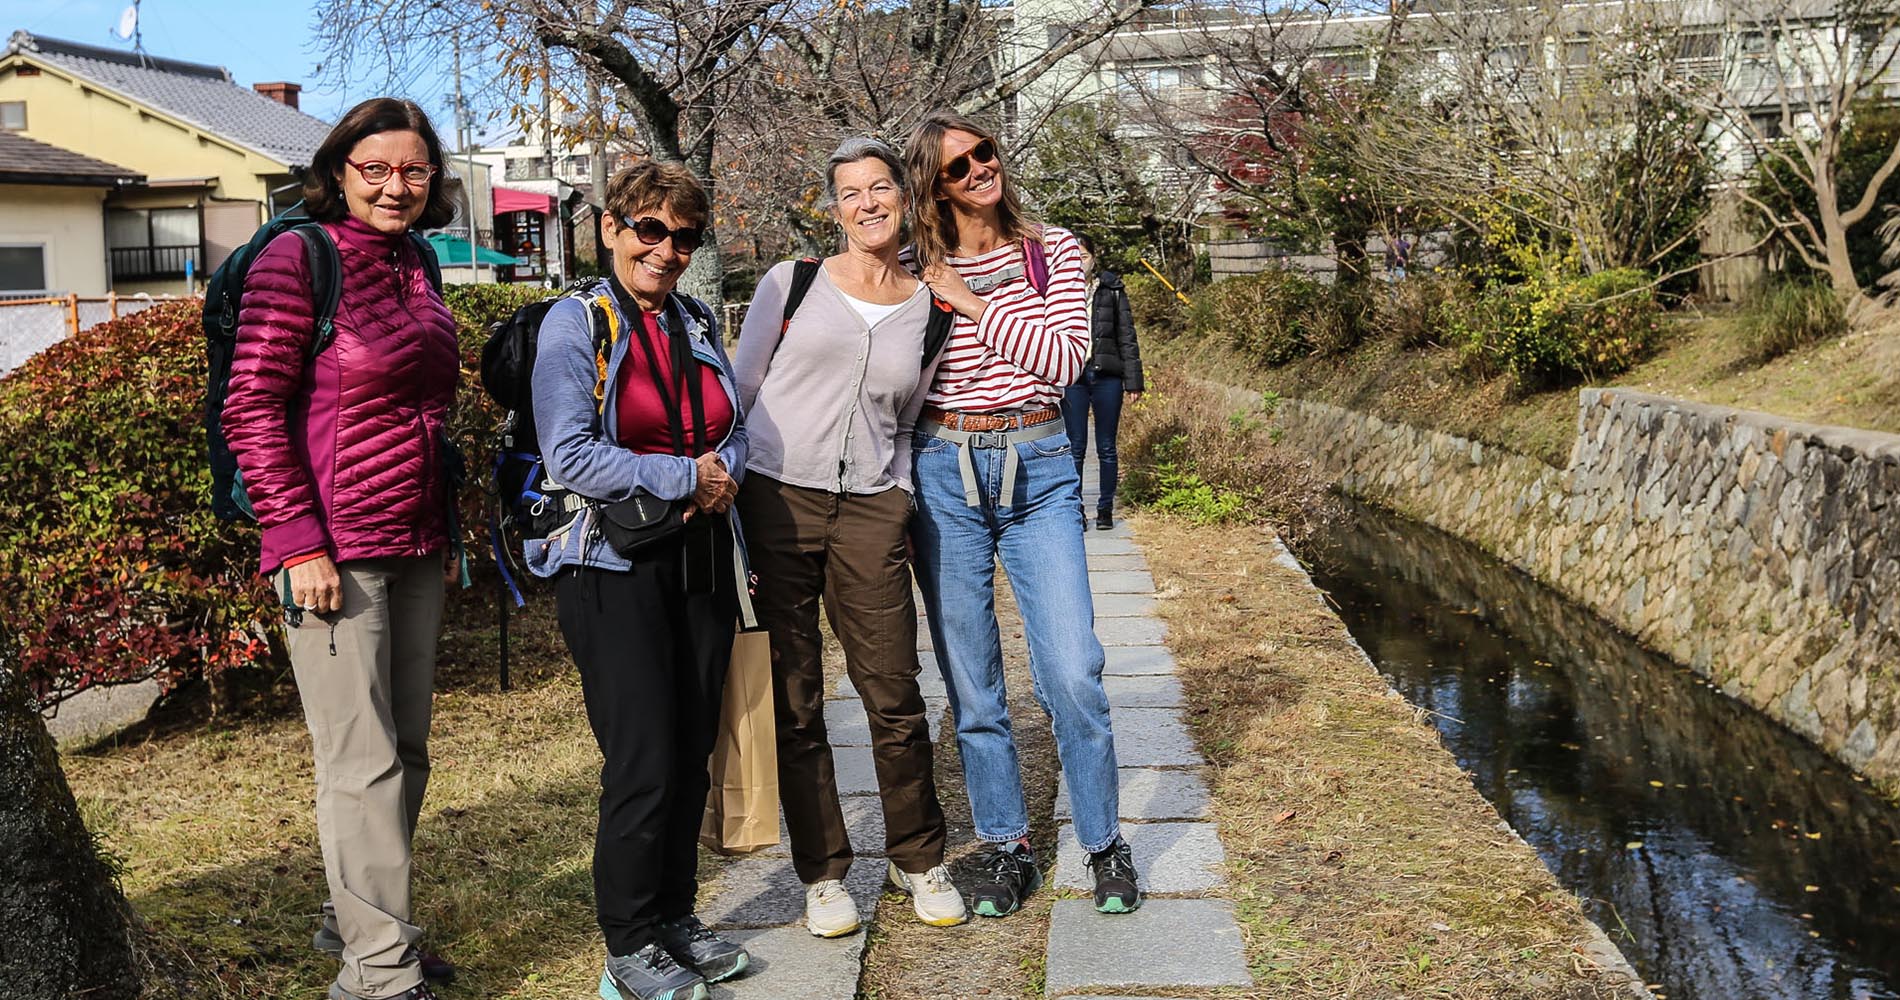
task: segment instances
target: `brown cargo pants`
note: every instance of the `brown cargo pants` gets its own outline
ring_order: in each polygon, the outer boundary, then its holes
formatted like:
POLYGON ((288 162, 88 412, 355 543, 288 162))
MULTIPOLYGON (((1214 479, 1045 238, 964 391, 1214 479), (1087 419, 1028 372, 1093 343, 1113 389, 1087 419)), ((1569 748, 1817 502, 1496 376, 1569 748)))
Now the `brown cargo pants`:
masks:
POLYGON ((917 682, 916 617, 905 538, 909 512, 909 494, 896 487, 874 495, 839 494, 785 484, 755 472, 745 478, 738 501, 750 562, 758 577, 757 612, 771 639, 781 801, 789 831, 794 868, 804 883, 843 878, 854 858, 840 804, 824 715, 825 689, 818 615, 820 598, 846 656, 846 669, 868 715, 885 828, 887 857, 906 872, 920 873, 942 862, 946 829, 934 782, 934 761, 924 704, 917 682))

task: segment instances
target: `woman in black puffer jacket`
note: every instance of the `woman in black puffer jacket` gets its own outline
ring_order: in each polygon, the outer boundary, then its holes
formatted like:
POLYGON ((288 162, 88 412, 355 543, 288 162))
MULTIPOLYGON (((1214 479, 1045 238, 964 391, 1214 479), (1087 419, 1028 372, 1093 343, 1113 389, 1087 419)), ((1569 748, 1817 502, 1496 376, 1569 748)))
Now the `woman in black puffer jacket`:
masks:
POLYGON ((1142 366, 1129 300, 1120 276, 1107 270, 1098 271, 1095 246, 1089 237, 1078 233, 1085 268, 1090 275, 1088 293, 1090 305, 1092 346, 1089 361, 1079 379, 1065 390, 1062 409, 1079 477, 1087 452, 1089 410, 1095 410, 1096 444, 1101 484, 1096 526, 1103 529, 1113 527, 1113 505, 1118 475, 1116 444, 1119 419, 1124 397, 1132 404, 1144 390, 1142 366))

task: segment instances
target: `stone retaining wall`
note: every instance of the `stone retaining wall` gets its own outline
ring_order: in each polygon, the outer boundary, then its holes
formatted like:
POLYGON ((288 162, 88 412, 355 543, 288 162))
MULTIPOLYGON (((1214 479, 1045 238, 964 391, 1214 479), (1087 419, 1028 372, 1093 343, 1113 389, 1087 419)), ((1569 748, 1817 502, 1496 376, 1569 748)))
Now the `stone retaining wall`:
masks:
POLYGON ((1767 415, 1617 389, 1583 390, 1577 435, 1566 470, 1481 443, 1317 402, 1283 399, 1273 415, 1287 442, 1307 451, 1346 491, 1465 538, 1540 580, 1814 741, 1888 790, 1900 793, 1900 551, 1900 436, 1805 424, 1767 415))

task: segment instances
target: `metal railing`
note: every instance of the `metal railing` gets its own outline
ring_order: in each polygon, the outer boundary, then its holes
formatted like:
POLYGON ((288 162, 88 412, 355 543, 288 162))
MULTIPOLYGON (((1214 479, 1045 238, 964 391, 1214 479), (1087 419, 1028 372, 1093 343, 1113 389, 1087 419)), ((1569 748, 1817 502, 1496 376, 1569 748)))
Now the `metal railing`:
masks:
POLYGON ((113 277, 119 279, 181 277, 185 274, 187 261, 195 261, 199 254, 199 245, 189 245, 111 248, 110 255, 113 277))

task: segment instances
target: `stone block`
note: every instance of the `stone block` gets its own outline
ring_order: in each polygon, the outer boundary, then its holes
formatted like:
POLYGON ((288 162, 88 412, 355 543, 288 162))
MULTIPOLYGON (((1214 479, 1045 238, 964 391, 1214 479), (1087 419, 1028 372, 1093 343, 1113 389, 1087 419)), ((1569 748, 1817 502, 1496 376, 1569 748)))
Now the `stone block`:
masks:
POLYGON ((1139 549, 1131 539, 1123 537, 1115 537, 1091 531, 1085 538, 1085 549, 1092 565, 1097 556, 1125 555, 1138 553, 1139 549))
POLYGON ((1175 669, 1174 658, 1164 645, 1143 646, 1113 646, 1105 648, 1106 658, 1104 673, 1108 675, 1140 675, 1173 673, 1175 669))
POLYGON ((1157 609, 1157 601, 1152 595, 1119 594, 1095 594, 1093 598, 1094 612, 1098 623, 1105 618, 1134 617, 1154 614, 1157 609))
POLYGON ((1151 575, 1145 571, 1111 571, 1093 572, 1089 574, 1091 592, 1099 594, 1108 593, 1125 593, 1144 594, 1153 593, 1154 583, 1151 575))
POLYGON ((1144 557, 1138 552, 1115 554, 1100 554, 1088 551, 1086 561, 1090 572, 1129 571, 1147 571, 1149 567, 1144 557))
POLYGON ((1118 617, 1099 620, 1095 623, 1095 635, 1104 646, 1156 645, 1163 642, 1166 635, 1166 627, 1160 620, 1153 617, 1118 617))
POLYGON ((1171 675, 1104 676, 1104 686, 1112 707, 1151 707, 1174 708, 1183 705, 1183 693, 1179 681, 1171 675))
POLYGON ((841 747, 834 749, 833 756, 837 786, 840 796, 872 794, 878 790, 872 750, 868 747, 841 747))
POLYGON ((1148 900, 1136 913, 1110 916, 1096 913, 1091 900, 1057 900, 1051 918, 1045 975, 1045 995, 1052 998, 1086 990, 1194 987, 1252 987, 1240 932, 1230 903, 1214 900, 1148 900))
POLYGON ((826 702, 824 712, 828 739, 833 747, 867 747, 871 745, 869 722, 861 703, 855 696, 849 699, 833 699, 826 702))
POLYGON ((1112 721, 1118 765, 1125 767, 1166 767, 1199 765, 1205 763, 1175 709, 1151 708, 1112 708, 1112 721))
MULTIPOLYGON (((1118 770, 1120 819, 1148 822, 1166 820, 1193 820, 1206 818, 1209 813, 1209 792, 1196 770, 1170 770, 1124 767, 1118 770)), ((1054 816, 1060 821, 1073 819, 1072 804, 1067 783, 1065 777, 1059 779, 1054 816)))
MULTIPOLYGON (((715 928, 775 927, 803 922, 805 889, 788 858, 742 858, 727 865, 712 888, 711 902, 702 905, 699 912, 704 921, 715 928)), ((886 863, 880 858, 862 858, 854 863, 844 881, 864 920, 869 920, 881 895, 886 863)))
POLYGON ((852 1000, 856 996, 866 938, 863 932, 833 939, 815 938, 801 926, 729 931, 724 936, 745 947, 752 957, 747 971, 738 978, 710 986, 710 997, 716 1000, 776 1000, 791 996, 813 1000, 852 1000))
MULTIPOLYGON (((1212 822, 1164 822, 1160 823, 1123 823, 1120 832, 1131 848, 1143 891, 1152 894, 1203 893, 1223 885, 1225 855, 1212 822)), ((1092 881, 1081 846, 1074 837, 1072 824, 1064 823, 1059 834, 1056 882, 1059 888, 1092 889, 1092 881)))

